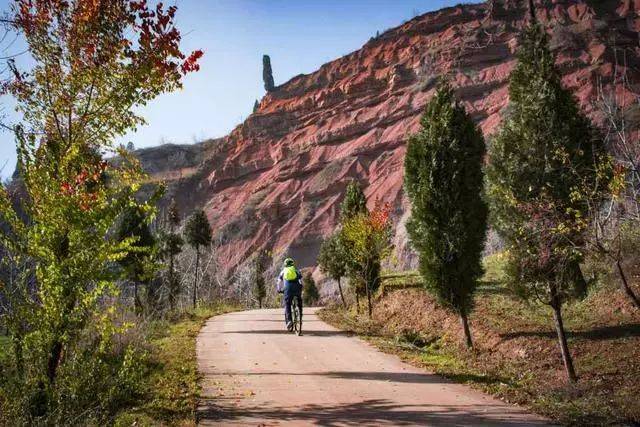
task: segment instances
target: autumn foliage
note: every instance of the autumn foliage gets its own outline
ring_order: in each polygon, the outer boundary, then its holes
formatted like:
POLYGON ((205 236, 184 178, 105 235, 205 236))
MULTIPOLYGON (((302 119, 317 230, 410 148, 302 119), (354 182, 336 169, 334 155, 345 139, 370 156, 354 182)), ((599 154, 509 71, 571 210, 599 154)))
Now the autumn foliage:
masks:
POLYGON ((124 212, 134 209, 146 218, 154 217, 154 199, 141 201, 137 194, 144 176, 135 158, 125 150, 116 150, 114 140, 144 123, 138 109, 162 93, 180 88, 184 75, 197 70, 202 51, 185 54, 180 49, 181 34, 175 25, 176 7, 131 0, 17 0, 12 3, 8 21, 25 39, 32 65, 23 71, 10 61, 12 78, 3 84, 2 91, 15 99, 23 120, 13 127, 17 146, 19 179, 16 184, 24 195, 17 210, 8 190, 0 187, 0 245, 11 255, 12 267, 23 270, 12 284, 14 312, 21 314, 8 324, 14 352, 12 371, 3 377, 0 412, 18 424, 42 423, 55 425, 66 423, 70 413, 82 414, 87 423, 99 424, 110 415, 106 410, 95 412, 95 408, 110 408, 111 402, 131 396, 136 356, 132 349, 115 353, 114 342, 128 325, 115 322, 114 302, 120 290, 116 284, 121 273, 114 265, 144 248, 135 236, 117 240, 112 232, 124 212), (104 161, 104 154, 119 154, 119 163, 104 161), (95 392, 97 387, 118 392, 95 392))
POLYGON ((390 204, 377 201, 373 210, 358 213, 344 221, 341 235, 344 247, 351 261, 348 267, 351 279, 361 282, 364 286, 367 297, 369 316, 372 312, 371 293, 379 286, 381 261, 388 257, 391 253, 392 247, 391 241, 392 233, 392 225, 390 215, 390 204))

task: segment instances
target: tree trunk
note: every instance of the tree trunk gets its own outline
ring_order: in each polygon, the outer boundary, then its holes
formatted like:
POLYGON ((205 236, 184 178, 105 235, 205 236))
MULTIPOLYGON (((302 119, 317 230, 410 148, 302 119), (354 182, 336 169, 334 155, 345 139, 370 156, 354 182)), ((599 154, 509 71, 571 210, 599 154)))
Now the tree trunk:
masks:
POLYGON ((55 380, 63 348, 62 343, 57 339, 51 346, 49 353, 48 361, 47 366, 47 377, 50 384, 53 384, 55 380))
MULTIPOLYGON (((571 355, 569 351, 566 335, 563 323, 561 308, 561 304, 557 295, 553 295, 551 304, 554 314, 554 318, 557 335, 560 348, 566 373, 570 382, 577 382, 577 377, 575 372, 571 355)), ((557 291, 552 290, 555 294, 557 291)))
POLYGON ((468 317, 465 311, 460 314, 461 323, 463 328, 466 342, 466 346, 469 348, 473 347, 472 337, 470 331, 468 320, 468 317))
POLYGON ((372 316, 371 294, 370 287, 368 282, 365 282, 366 291, 368 308, 368 317, 371 318, 372 316))
POLYGON ((136 279, 134 282, 134 310, 136 314, 140 314, 142 311, 142 304, 139 298, 138 291, 138 283, 136 279))
POLYGON ((571 280, 573 285, 573 292, 577 298, 583 298, 587 295, 588 289, 588 283, 583 274, 578 262, 572 262, 569 267, 571 276, 571 280))
POLYGON ((528 0, 528 9, 530 21, 530 24, 534 24, 537 23, 536 10, 533 0, 528 0))
POLYGON ((174 289, 174 255, 171 253, 169 261, 169 298, 170 310, 173 311, 175 310, 176 296, 176 289, 174 289))
POLYGON ((341 286, 341 279, 339 276, 338 279, 337 279, 339 291, 342 303, 344 308, 346 308, 346 304, 345 300, 341 286))
POLYGON ((259 304, 259 309, 263 308, 262 307, 262 299, 260 299, 258 300, 259 304))
POLYGON ((198 278, 199 260, 199 249, 196 245, 196 256, 195 275, 193 291, 193 306, 194 310, 196 308, 197 298, 197 282, 198 278))
POLYGON ((358 315, 360 312, 359 296, 357 286, 355 290, 356 302, 356 311, 358 315))
POLYGON ((24 368, 23 345, 23 336, 21 335, 15 336, 17 335, 12 335, 13 348, 16 366, 16 369, 21 379, 24 373, 24 368))
POLYGON ((616 268, 620 278, 622 287, 624 291, 635 306, 636 308, 640 309, 640 300, 636 294, 633 291, 629 285, 627 279, 626 275, 619 260, 616 260, 616 268))

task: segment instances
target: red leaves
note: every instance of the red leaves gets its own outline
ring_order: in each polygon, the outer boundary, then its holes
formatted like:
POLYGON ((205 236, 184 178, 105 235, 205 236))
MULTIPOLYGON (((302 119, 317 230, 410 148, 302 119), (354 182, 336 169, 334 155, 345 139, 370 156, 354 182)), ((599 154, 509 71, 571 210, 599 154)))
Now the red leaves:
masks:
POLYGON ((187 57, 180 49, 181 33, 175 26, 176 6, 165 7, 162 2, 151 5, 145 0, 127 0, 123 2, 111 0, 15 0, 12 10, 14 26, 28 37, 36 37, 40 40, 52 38, 51 42, 61 44, 59 54, 70 56, 55 61, 71 63, 75 72, 84 73, 89 69, 102 66, 108 61, 113 61, 124 57, 135 69, 144 70, 144 74, 157 81, 172 82, 179 82, 182 75, 199 70, 198 60, 204 55, 201 50, 194 51, 187 57))
POLYGON ((75 194, 75 188, 71 186, 72 185, 67 182, 63 182, 61 185, 61 190, 62 194, 69 196, 75 194))
POLYGON ((189 56, 183 63, 181 66, 182 74, 186 74, 190 72, 195 72, 200 70, 200 66, 197 62, 205 53, 201 50, 197 50, 192 52, 189 56))
POLYGON ((368 221, 371 227, 375 231, 381 231, 389 227, 390 223, 390 212, 391 208, 389 203, 382 203, 376 200, 376 204, 374 208, 369 214, 368 221))
POLYGON ((60 191, 62 195, 75 198, 77 203, 81 210, 87 211, 92 208, 93 203, 97 201, 98 196, 93 189, 97 187, 94 184, 102 179, 102 174, 108 169, 108 163, 102 159, 96 164, 92 165, 91 170, 85 169, 78 173, 72 181, 66 181, 61 184, 60 191))

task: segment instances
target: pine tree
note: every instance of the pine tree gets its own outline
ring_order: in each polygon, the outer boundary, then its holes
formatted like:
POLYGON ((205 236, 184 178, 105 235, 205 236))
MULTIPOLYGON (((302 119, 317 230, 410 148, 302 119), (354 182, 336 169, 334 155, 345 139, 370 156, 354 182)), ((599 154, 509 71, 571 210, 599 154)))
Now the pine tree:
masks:
POLYGON ((569 91, 563 88, 544 30, 535 22, 523 31, 517 57, 519 62, 511 75, 509 89, 509 113, 491 146, 487 172, 492 222, 506 243, 509 257, 508 272, 512 283, 524 297, 538 297, 552 308, 560 347, 566 372, 570 381, 575 381, 576 377, 563 326, 562 305, 572 295, 583 291, 584 281, 578 265, 582 258, 585 231, 588 225, 589 202, 597 199, 597 193, 608 186, 610 166, 603 144, 569 91))
POLYGON ((453 89, 446 81, 441 81, 421 120, 422 130, 409 138, 405 163, 405 187, 412 204, 411 217, 406 225, 412 246, 418 251, 421 272, 426 288, 434 293, 440 303, 459 315, 468 347, 473 346, 468 324, 468 316, 473 306, 473 296, 482 272, 481 260, 487 221, 487 208, 483 198, 483 179, 482 162, 485 151, 483 136, 463 107, 456 101, 453 89))
POLYGON ((167 232, 161 233, 162 251, 162 255, 164 259, 168 259, 169 263, 167 275, 167 283, 169 291, 169 304, 172 310, 175 309, 176 302, 180 289, 180 278, 175 268, 175 256, 182 252, 182 248, 184 244, 184 240, 175 230, 179 225, 181 220, 179 211, 175 199, 172 199, 167 212, 167 222, 169 228, 167 232))
POLYGON ((260 102, 259 104, 258 100, 255 100, 253 108, 253 113, 257 112, 260 106, 260 102))
POLYGON ((122 241, 132 238, 136 239, 133 245, 136 251, 129 252, 125 258, 119 260, 119 264, 125 269, 126 277, 134 283, 134 308, 137 313, 142 312, 142 304, 139 295, 138 288, 140 284, 148 284, 149 280, 147 267, 150 263, 150 252, 155 244, 155 239, 149 228, 144 212, 138 207, 130 207, 123 212, 117 225, 115 232, 115 236, 116 241, 122 241))
POLYGON ((312 272, 307 272, 303 278, 303 302, 305 306, 312 306, 318 303, 319 297, 319 292, 311 273, 312 272))
POLYGON ((264 275, 264 260, 262 254, 259 254, 255 259, 254 264, 254 268, 253 275, 254 273, 253 283, 254 281, 253 293, 255 298, 258 302, 259 308, 262 308, 262 303, 266 295, 266 289, 264 275))
POLYGON ((197 296, 197 288, 199 264, 200 247, 210 245, 212 238, 212 231, 206 215, 203 210, 197 210, 188 218, 184 232, 187 243, 194 248, 196 252, 195 273, 193 289, 193 307, 196 308, 197 296))
POLYGON ((341 222, 351 218, 360 213, 367 213, 366 198, 360 185, 355 181, 351 181, 347 186, 344 199, 341 204, 341 212, 340 216, 341 222))
POLYGON ((347 271, 346 256, 343 244, 339 234, 335 233, 322 242, 317 261, 322 272, 337 281, 339 292, 343 306, 346 308, 346 304, 341 284, 341 278, 345 276, 347 271))

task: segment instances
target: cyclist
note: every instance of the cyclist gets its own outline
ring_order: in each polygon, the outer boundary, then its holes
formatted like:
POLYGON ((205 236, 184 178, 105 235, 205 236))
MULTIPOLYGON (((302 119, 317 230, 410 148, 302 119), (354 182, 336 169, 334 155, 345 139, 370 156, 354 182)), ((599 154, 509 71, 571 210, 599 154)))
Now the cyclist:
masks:
POLYGON ((300 319, 302 319, 302 276, 295 266, 294 260, 291 258, 286 258, 281 272, 278 277, 278 292, 284 293, 285 311, 285 322, 288 331, 292 331, 293 327, 291 309, 293 298, 297 298, 297 303, 299 310, 300 319))

